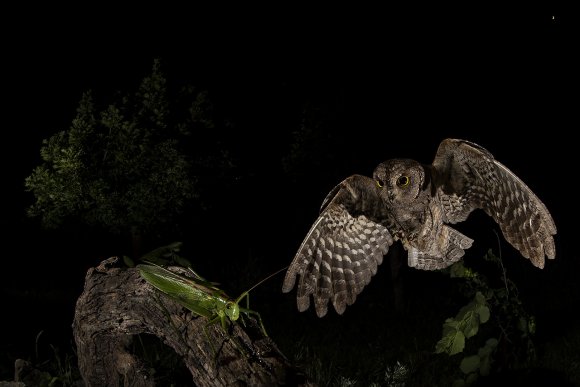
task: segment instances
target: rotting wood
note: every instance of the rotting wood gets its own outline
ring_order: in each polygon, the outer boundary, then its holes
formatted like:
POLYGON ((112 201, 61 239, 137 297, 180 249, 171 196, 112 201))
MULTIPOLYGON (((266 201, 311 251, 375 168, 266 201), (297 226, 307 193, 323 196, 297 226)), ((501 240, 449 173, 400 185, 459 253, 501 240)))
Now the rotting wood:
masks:
POLYGON ((271 339, 263 334, 255 320, 249 318, 245 327, 236 322, 227 333, 217 324, 207 325, 208 319, 194 315, 174 301, 158 292, 143 280, 136 269, 118 267, 119 258, 113 257, 104 261, 96 268, 89 269, 85 279, 85 289, 77 301, 73 326, 74 336, 77 348, 79 369, 87 386, 155 386, 156 382, 142 359, 130 350, 133 339, 138 335, 148 334, 156 337, 179 356, 191 374, 193 384, 197 386, 273 386, 277 385, 300 386, 313 385, 306 381, 304 376, 293 367, 271 339))

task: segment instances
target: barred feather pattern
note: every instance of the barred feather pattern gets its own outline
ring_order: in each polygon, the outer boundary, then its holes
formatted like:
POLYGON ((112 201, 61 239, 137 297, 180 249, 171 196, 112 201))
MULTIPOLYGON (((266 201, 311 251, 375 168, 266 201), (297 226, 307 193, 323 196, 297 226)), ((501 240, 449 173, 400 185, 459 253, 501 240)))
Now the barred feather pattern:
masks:
MULTIPOLYGON (((354 215, 358 207, 363 208, 368 201, 361 197, 360 186, 375 185, 370 178, 354 176, 341 183, 333 198, 325 200, 326 206, 304 240, 286 274, 282 291, 287 292, 293 289, 298 275, 297 304, 299 311, 304 311, 310 307, 310 295, 313 298, 316 312, 319 318, 327 314, 329 300, 338 314, 342 314, 347 306, 354 303, 357 296, 371 280, 393 240, 386 226, 377 219, 373 220, 364 215, 354 215)), ((376 199, 370 203, 379 203, 376 199)), ((388 218, 383 221, 388 225, 388 218)))
POLYGON ((361 175, 350 176, 330 191, 323 203, 320 215, 308 233, 288 269, 282 288, 283 292, 290 292, 298 280, 297 303, 299 311, 308 310, 312 296, 317 315, 321 317, 327 314, 329 300, 339 314, 343 314, 347 305, 351 305, 376 273, 390 245, 399 239, 408 253, 408 266, 423 270, 435 270, 444 268, 461 259, 474 241, 449 225, 466 220, 473 210, 482 209, 496 221, 506 239, 538 268, 544 268, 545 258, 554 259, 556 226, 547 208, 525 183, 481 146, 464 140, 448 139, 441 141, 432 165, 423 165, 411 159, 390 159, 375 167, 372 179, 361 175))
POLYGON ((463 220, 474 209, 481 208, 497 222, 506 240, 511 244, 536 267, 543 268, 545 264, 545 258, 555 259, 555 245, 553 237, 557 232, 555 224, 547 208, 523 181, 491 155, 487 150, 475 144, 459 140, 447 140, 440 145, 433 166, 448 173, 448 181, 443 185, 439 196, 444 206, 449 221, 453 223, 463 220), (444 192, 451 189, 451 194, 444 192))

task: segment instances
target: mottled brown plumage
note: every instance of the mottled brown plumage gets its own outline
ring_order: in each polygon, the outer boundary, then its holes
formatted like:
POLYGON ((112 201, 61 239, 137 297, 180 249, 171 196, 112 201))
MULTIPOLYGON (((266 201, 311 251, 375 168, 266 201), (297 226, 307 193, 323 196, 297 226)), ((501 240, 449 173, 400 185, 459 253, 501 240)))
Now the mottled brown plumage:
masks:
POLYGON ((417 269, 432 270, 445 268, 460 259, 474 241, 448 225, 464 221, 473 210, 482 209, 498 223, 506 240, 537 267, 543 268, 545 255, 552 260, 555 256, 554 238, 556 227, 546 207, 523 182, 482 147, 464 140, 448 139, 441 142, 432 165, 423 165, 410 159, 392 159, 377 165, 372 178, 356 175, 346 178, 328 194, 322 205, 320 215, 306 236, 287 272, 282 289, 286 293, 292 290, 298 277, 297 304, 300 311, 308 309, 312 295, 317 315, 321 317, 327 313, 327 305, 330 300, 338 314, 342 314, 347 306, 355 302, 357 296, 370 281, 392 243, 399 239, 408 253, 408 265, 417 269))

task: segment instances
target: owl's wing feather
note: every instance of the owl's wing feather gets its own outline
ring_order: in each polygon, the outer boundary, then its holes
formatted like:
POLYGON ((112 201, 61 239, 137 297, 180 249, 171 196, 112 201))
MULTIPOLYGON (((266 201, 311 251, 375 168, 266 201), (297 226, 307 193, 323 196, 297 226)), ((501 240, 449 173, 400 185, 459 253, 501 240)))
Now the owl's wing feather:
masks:
POLYGON ((390 220, 377 193, 374 180, 360 175, 353 175, 338 184, 327 196, 323 203, 319 217, 309 231, 287 271, 282 290, 286 292, 292 291, 298 275, 297 303, 299 311, 305 311, 310 305, 310 298, 312 294, 317 315, 321 317, 327 313, 328 301, 331 301, 337 313, 342 314, 347 305, 351 305, 376 272, 393 240, 385 225, 390 220))
POLYGON ((465 220, 474 209, 481 208, 498 223, 506 240, 517 249, 537 267, 544 268, 544 255, 551 259, 555 258, 555 246, 553 237, 556 233, 556 227, 550 214, 545 206, 523 181, 507 168, 496 160, 487 150, 475 144, 462 140, 447 139, 441 143, 432 166, 440 186, 439 195, 446 217, 447 222, 454 223, 465 220))

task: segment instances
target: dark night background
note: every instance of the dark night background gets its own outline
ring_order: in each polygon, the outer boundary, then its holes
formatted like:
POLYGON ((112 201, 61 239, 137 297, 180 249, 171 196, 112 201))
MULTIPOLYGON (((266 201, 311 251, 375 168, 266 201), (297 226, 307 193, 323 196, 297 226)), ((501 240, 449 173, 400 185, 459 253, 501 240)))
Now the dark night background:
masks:
MULTIPOLYGON (((430 164, 440 141, 448 137, 468 139, 482 145, 533 189, 550 210, 558 227, 556 260, 548 262, 543 272, 535 268, 502 240, 509 273, 518 283, 523 298, 538 317, 541 338, 554 340, 580 322, 573 314, 580 298, 577 276, 580 262, 574 243, 578 212, 576 192, 578 108, 578 41, 572 31, 575 20, 557 4, 514 12, 492 7, 410 9, 261 9, 247 15, 233 11, 207 14, 196 9, 171 14, 148 8, 147 12, 121 13, 111 9, 71 10, 71 16, 35 9, 35 15, 18 9, 5 13, 2 28, 2 145, 3 190, 1 307, 4 325, 0 339, 2 372, 8 371, 17 357, 28 358, 34 351, 36 334, 44 330, 40 344, 71 348, 74 303, 82 290, 85 272, 106 257, 123 253, 127 246, 119 239, 94 230, 72 227, 58 231, 45 231, 24 213, 34 198, 24 191, 24 180, 41 161, 39 151, 43 139, 69 127, 82 92, 91 89, 104 100, 112 97, 117 90, 132 91, 149 72, 154 58, 161 58, 169 83, 189 83, 206 90, 217 111, 233 123, 233 131, 221 134, 221 143, 234 156, 241 178, 228 190, 205 199, 221 201, 197 219, 184 225, 183 241, 190 260, 209 261, 207 277, 236 286, 227 290, 233 295, 290 262, 327 192, 344 177, 354 173, 370 175, 375 165, 388 158, 409 157, 430 164), (305 139, 306 155, 290 174, 284 168, 305 113, 314 115, 313 135, 305 139), (220 273, 219 265, 232 268, 220 273)), ((476 242, 469 256, 478 257, 490 247, 496 248, 495 225, 482 214, 475 214, 462 227, 476 242)), ((297 314, 293 294, 280 294, 281 275, 267 289, 273 294, 260 293, 297 324, 325 324, 323 320, 297 314)), ((438 280, 428 274, 407 272, 410 284, 426 283, 415 292, 436 292, 438 280)), ((362 298, 346 312, 351 323, 370 318, 362 298)), ((383 289, 376 284, 364 290, 380 300, 383 289)), ((211 141, 216 134, 199 134, 198 141, 211 141)), ((381 268, 374 282, 388 281, 381 268)), ((443 320, 432 321, 438 331, 443 320)))

